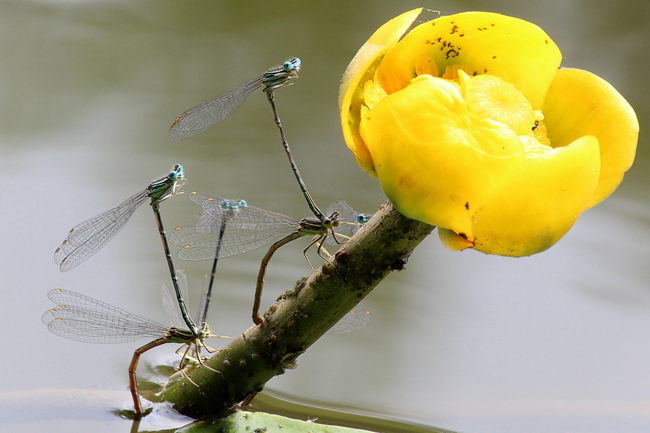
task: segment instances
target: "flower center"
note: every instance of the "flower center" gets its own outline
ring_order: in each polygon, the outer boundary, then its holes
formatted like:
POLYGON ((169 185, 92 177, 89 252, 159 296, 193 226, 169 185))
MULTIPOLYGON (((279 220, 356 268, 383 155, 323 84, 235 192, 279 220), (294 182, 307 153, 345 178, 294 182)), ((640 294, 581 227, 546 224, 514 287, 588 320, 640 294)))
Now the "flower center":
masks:
POLYGON ((524 149, 527 158, 537 156, 551 149, 550 142, 546 134, 546 128, 543 121, 544 117, 541 111, 534 111, 526 97, 511 84, 498 77, 489 75, 482 75, 471 77, 462 68, 457 66, 453 71, 446 71, 445 74, 455 78, 454 80, 459 84, 464 98, 470 111, 480 116, 509 126, 519 137, 524 149))
MULTIPOLYGON (((523 135, 532 129, 535 121, 533 109, 529 101, 511 84, 498 77, 487 75, 481 75, 468 79, 462 91, 469 109, 476 114, 489 119, 508 125, 517 135, 523 135)), ((465 73, 459 70, 459 75, 465 73)))
MULTIPOLYGON (((457 64, 447 67, 441 78, 455 84, 460 91, 470 112, 476 115, 507 126, 517 134, 525 152, 526 158, 536 157, 552 149, 550 141, 547 136, 543 115, 541 111, 534 111, 532 105, 524 95, 511 84, 498 77, 490 75, 479 75, 471 77, 467 72, 472 69, 467 65, 457 64)), ((361 117, 371 110, 384 98, 388 96, 386 91, 380 84, 373 80, 369 80, 364 83, 363 92, 364 101, 361 107, 361 117)))

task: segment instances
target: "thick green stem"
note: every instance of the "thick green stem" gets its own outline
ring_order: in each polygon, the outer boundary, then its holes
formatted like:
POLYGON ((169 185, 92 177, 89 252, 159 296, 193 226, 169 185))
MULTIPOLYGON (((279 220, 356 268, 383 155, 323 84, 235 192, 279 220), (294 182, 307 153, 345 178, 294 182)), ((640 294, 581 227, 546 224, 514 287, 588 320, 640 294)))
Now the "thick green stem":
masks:
POLYGON ((416 246, 432 231, 434 227, 405 217, 395 210, 390 202, 386 202, 368 223, 326 263, 308 278, 301 280, 293 290, 288 291, 265 314, 263 323, 258 326, 253 326, 206 362, 215 372, 207 368, 199 368, 189 374, 196 387, 185 379, 176 383, 160 395, 161 399, 173 402, 177 411, 195 418, 227 416, 237 404, 260 391, 269 379, 295 367, 296 358, 316 341, 346 314, 392 271, 402 269, 406 260, 416 246))

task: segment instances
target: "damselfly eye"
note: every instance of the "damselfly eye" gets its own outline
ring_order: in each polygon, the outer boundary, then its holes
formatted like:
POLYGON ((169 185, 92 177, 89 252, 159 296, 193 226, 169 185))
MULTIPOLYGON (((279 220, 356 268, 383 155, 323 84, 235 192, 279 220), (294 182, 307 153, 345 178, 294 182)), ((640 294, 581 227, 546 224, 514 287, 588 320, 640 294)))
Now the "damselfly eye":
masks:
POLYGON ((293 68, 292 62, 288 61, 283 64, 283 68, 285 72, 290 72, 293 68))
POLYGON ((371 216, 370 216, 363 214, 358 214, 356 218, 358 224, 364 224, 366 223, 370 220, 371 216))

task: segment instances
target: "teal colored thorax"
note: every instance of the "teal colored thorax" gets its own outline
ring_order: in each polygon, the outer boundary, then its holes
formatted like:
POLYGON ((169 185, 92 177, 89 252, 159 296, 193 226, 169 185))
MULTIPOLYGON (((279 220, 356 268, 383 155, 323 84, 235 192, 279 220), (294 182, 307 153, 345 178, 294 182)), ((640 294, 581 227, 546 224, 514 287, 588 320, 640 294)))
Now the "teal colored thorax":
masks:
POLYGON ((149 186, 149 197, 151 197, 151 205, 156 204, 175 194, 180 185, 178 185, 178 181, 184 180, 183 166, 180 164, 176 164, 171 172, 167 176, 152 182, 149 186))

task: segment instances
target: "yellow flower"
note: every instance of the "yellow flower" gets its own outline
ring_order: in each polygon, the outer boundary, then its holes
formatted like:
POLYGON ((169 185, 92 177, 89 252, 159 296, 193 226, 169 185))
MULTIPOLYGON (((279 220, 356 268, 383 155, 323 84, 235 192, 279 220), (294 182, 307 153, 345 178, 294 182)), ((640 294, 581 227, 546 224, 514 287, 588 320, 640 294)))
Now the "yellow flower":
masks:
POLYGON ((610 84, 589 72, 575 69, 558 69, 563 56, 545 31, 527 21, 492 13, 472 12, 442 17, 419 25, 403 36, 422 9, 417 9, 401 15, 385 24, 368 40, 348 66, 341 85, 339 103, 345 141, 362 169, 379 179, 385 194, 404 215, 437 226, 443 244, 454 251, 470 247, 489 254, 521 256, 542 252, 557 242, 574 224, 581 212, 602 201, 614 191, 634 160, 639 126, 634 110, 610 84))

